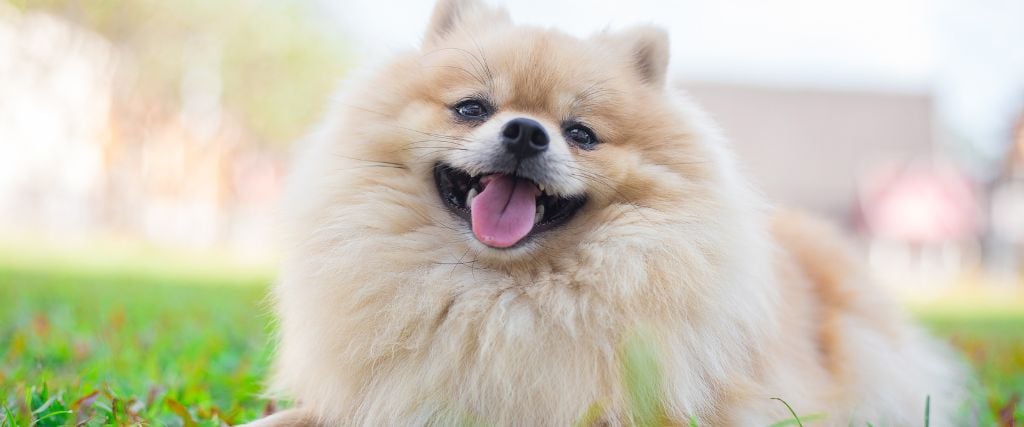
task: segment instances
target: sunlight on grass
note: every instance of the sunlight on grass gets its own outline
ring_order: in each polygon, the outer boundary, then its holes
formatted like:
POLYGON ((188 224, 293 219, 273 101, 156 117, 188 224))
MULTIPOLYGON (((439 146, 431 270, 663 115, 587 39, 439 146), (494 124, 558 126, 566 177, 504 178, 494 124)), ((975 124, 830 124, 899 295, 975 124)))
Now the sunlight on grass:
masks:
POLYGON ((120 281, 135 279, 143 283, 158 282, 227 285, 251 285, 255 283, 267 283, 273 276, 277 260, 269 255, 261 255, 244 258, 233 255, 226 250, 172 250, 140 243, 128 243, 111 240, 97 242, 93 241, 86 245, 63 244, 59 246, 24 242, 12 236, 0 236, 0 268, 50 277, 64 277, 77 279, 83 276, 108 278, 120 281))

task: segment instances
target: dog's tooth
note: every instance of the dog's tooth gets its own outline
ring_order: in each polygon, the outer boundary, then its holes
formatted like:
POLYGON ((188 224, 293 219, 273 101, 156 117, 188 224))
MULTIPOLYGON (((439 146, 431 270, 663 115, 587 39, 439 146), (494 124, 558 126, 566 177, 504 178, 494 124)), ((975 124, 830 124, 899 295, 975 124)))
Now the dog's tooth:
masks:
POLYGON ((540 223, 544 216, 545 210, 545 208, 543 204, 538 204, 540 205, 537 205, 535 217, 534 225, 540 223))
POLYGON ((472 206, 472 200, 478 195, 478 191, 474 188, 470 188, 470 189, 467 194, 466 203, 467 208, 472 206))
POLYGON ((545 190, 545 186, 542 184, 538 183, 538 189, 543 193, 545 190))

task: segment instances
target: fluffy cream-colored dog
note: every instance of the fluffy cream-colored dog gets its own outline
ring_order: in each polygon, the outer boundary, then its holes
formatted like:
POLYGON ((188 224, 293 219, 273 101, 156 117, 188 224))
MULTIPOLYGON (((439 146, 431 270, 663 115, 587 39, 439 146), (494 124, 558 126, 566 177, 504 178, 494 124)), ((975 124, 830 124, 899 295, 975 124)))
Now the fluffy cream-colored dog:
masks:
POLYGON ((702 112, 666 84, 667 36, 658 28, 642 27, 580 39, 552 30, 512 25, 505 12, 471 0, 440 0, 420 50, 404 53, 352 82, 325 124, 301 147, 290 182, 288 205, 290 248, 274 297, 281 322, 274 389, 297 405, 259 423, 382 426, 473 424, 509 426, 629 425, 639 423, 760 426, 791 418, 781 399, 822 425, 920 425, 930 395, 932 422, 951 419, 966 379, 949 352, 906 321, 894 305, 870 286, 833 231, 809 219, 768 209, 739 173, 725 143, 702 112), (637 368, 628 359, 639 352, 648 363, 637 368))

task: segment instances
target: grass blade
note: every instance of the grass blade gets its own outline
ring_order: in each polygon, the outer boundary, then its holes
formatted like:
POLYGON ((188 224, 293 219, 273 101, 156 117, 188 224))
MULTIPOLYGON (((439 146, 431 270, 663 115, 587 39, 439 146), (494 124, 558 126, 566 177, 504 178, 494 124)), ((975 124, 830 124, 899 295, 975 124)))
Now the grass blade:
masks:
POLYGON ((587 410, 582 417, 575 423, 575 427, 589 427, 597 424, 604 411, 600 403, 594 402, 587 410))
POLYGON ((41 417, 34 420, 30 425, 30 427, 33 427, 41 422, 46 419, 55 416, 60 415, 73 414, 73 411, 69 410, 63 410, 61 411, 57 411, 49 413, 41 417))
POLYGON ((0 406, 4 411, 4 418, 2 419, 3 423, 0 423, 0 426, 4 426, 15 427, 17 423, 12 412, 4 402, 0 402, 0 406))
POLYGON ((625 375, 625 383, 628 394, 630 417, 632 424, 641 427, 650 427, 664 425, 666 417, 660 394, 662 390, 661 375, 655 340, 650 332, 643 330, 638 330, 626 340, 623 350, 623 371, 625 375))
POLYGON ((925 427, 929 427, 930 423, 930 396, 929 394, 926 398, 925 414, 924 421, 924 425, 925 427))
POLYGON ((800 419, 795 412, 791 406, 784 400, 780 398, 774 397, 770 399, 777 400, 783 403, 789 411, 799 427, 803 427, 803 425, 800 419))

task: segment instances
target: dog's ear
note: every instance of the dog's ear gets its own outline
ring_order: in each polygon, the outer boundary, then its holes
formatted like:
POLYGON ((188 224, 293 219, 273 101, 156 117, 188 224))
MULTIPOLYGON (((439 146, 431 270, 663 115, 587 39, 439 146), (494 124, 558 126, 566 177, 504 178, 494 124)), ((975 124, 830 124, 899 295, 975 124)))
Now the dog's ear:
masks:
POLYGON ((508 24, 510 20, 506 10, 485 5, 481 0, 439 0, 436 4, 424 38, 423 45, 428 46, 435 45, 446 37, 458 31, 479 29, 508 24))
POLYGON ((631 28, 621 32, 613 33, 602 33, 600 37, 610 42, 621 52, 627 56, 638 75, 645 83, 656 86, 663 86, 665 82, 669 60, 669 38, 666 31, 658 27, 646 25, 631 28))

